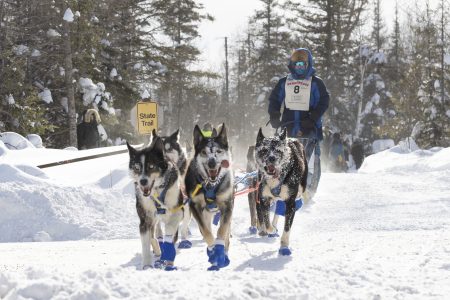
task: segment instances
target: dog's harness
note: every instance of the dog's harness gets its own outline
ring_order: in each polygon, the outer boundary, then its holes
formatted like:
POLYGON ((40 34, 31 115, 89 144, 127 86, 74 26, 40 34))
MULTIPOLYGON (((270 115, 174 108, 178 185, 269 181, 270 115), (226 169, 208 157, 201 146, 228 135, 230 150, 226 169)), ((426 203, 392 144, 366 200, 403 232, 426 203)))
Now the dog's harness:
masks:
POLYGON ((216 199, 217 190, 222 182, 226 176, 222 176, 219 180, 219 182, 213 185, 211 185, 204 180, 199 176, 197 179, 198 182, 192 194, 192 197, 194 197, 199 193, 200 189, 202 190, 207 204, 206 207, 208 211, 211 211, 217 208, 216 199))
POLYGON ((180 205, 173 208, 167 208, 164 202, 166 194, 169 188, 168 184, 170 172, 167 172, 168 175, 165 175, 164 181, 162 185, 164 188, 160 194, 155 193, 154 195, 150 195, 150 197, 153 201, 157 210, 157 214, 166 214, 166 210, 172 213, 182 209, 185 204, 188 203, 188 199, 186 200, 180 205))

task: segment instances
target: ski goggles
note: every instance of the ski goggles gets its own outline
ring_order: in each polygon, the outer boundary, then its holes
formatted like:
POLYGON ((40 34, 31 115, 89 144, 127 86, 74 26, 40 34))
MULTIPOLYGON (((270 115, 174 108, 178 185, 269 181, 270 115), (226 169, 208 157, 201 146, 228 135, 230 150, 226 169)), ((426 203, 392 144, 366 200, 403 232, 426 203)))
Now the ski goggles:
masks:
POLYGON ((307 62, 301 61, 297 61, 299 62, 295 62, 294 65, 296 68, 305 68, 307 66, 307 62))

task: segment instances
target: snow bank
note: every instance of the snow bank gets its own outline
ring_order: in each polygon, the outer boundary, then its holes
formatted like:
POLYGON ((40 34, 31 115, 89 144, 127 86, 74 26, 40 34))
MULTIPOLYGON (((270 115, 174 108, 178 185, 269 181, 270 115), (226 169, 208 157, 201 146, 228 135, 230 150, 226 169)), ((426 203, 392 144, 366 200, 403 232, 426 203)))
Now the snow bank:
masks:
POLYGON ((368 156, 364 161, 358 172, 369 173, 383 172, 400 173, 406 172, 411 173, 423 172, 446 171, 450 171, 450 148, 433 148, 429 150, 417 150, 409 153, 400 144, 390 149, 368 156))
POLYGON ((28 140, 21 135, 17 133, 13 132, 2 132, 4 133, 0 133, 0 141, 2 141, 7 148, 11 150, 19 150, 27 148, 34 148, 34 145, 28 140))
MULTIPOLYGON (((127 166, 128 154, 114 156, 51 168, 39 169, 36 165, 117 150, 113 148, 103 148, 81 151, 71 151, 52 149, 36 148, 27 140, 17 133, 1 133, 5 141, 12 141, 16 145, 21 143, 27 146, 19 151, 10 151, 0 139, 0 212, 0 242, 47 241, 90 239, 135 238, 137 233, 137 221, 134 204, 133 187, 128 175, 127 166), (97 164, 104 164, 106 160, 107 168, 102 168, 97 164)), ((37 143, 42 142, 41 138, 36 135, 29 136, 37 143)))

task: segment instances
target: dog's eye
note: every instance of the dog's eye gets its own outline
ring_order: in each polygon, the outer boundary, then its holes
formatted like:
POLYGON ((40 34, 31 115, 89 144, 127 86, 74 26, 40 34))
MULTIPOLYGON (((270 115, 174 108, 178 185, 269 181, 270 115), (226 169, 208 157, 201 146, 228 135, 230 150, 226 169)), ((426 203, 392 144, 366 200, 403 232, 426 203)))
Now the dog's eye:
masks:
POLYGON ((261 155, 266 155, 268 153, 268 149, 264 148, 259 151, 261 155))
POLYGON ((220 149, 218 149, 217 152, 218 154, 222 154, 224 151, 220 149))
POLYGON ((134 164, 134 170, 138 172, 141 170, 141 165, 139 163, 135 163, 137 164, 134 164))
POLYGON ((206 150, 202 150, 201 153, 201 155, 206 156, 207 154, 206 150))

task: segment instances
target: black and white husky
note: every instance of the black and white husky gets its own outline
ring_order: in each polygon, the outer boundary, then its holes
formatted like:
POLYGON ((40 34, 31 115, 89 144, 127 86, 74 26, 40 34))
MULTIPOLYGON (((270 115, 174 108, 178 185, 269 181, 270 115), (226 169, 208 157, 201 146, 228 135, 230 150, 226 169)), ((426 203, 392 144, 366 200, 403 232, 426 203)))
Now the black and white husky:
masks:
POLYGON ((140 220, 139 226, 142 246, 142 255, 143 259, 142 264, 143 269, 151 267, 163 267, 167 270, 175 270, 174 263, 176 252, 174 245, 177 239, 178 233, 178 228, 184 216, 184 212, 183 197, 180 188, 180 175, 177 167, 164 155, 164 145, 161 138, 156 138, 150 145, 142 149, 135 149, 127 143, 130 158, 129 165, 130 175, 135 183, 136 205, 137 213, 140 220), (159 244, 156 238, 162 235, 160 223, 164 224, 164 239, 159 244), (152 257, 150 247, 153 248, 154 257, 152 262, 152 257))
POLYGON ((201 233, 207 244, 207 249, 208 261, 213 265, 207 270, 217 270, 227 266, 230 262, 228 256, 230 233, 231 218, 234 204, 233 176, 231 168, 231 155, 229 150, 226 127, 223 123, 219 133, 214 129, 211 137, 205 137, 199 127, 196 125, 193 132, 195 154, 189 165, 185 179, 186 192, 191 200, 190 205, 191 211, 198 224, 201 233), (220 212, 220 221, 216 237, 212 234, 212 218, 218 212, 220 212))
MULTIPOLYGON (((165 156, 175 164, 178 169, 181 176, 181 183, 184 184, 184 178, 187 168, 187 163, 186 154, 179 142, 180 138, 180 132, 178 128, 175 132, 168 136, 159 136, 154 129, 152 132, 152 139, 151 144, 158 138, 162 139, 164 146, 164 150, 165 156)), ((185 201, 185 207, 184 205, 185 212, 183 220, 180 229, 181 240, 178 247, 184 249, 192 247, 192 243, 188 239, 189 229, 189 225, 192 217, 190 211, 187 201, 185 201)), ((158 240, 161 241, 162 237, 158 237, 158 240)))
POLYGON ((289 242, 289 236, 294 217, 296 210, 296 199, 300 198, 306 187, 307 181, 307 162, 304 147, 297 139, 286 138, 286 128, 277 136, 265 138, 260 127, 257 137, 255 148, 255 158, 260 177, 259 196, 259 201, 257 201, 257 212, 260 230, 269 234, 273 234, 277 231, 270 222, 269 215, 270 204, 276 200, 280 200, 284 201, 285 209, 285 218, 284 229, 281 239, 281 245, 279 250, 279 254, 284 255, 290 255, 289 242))

